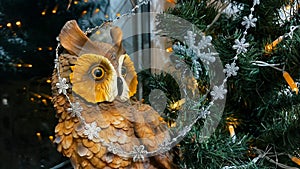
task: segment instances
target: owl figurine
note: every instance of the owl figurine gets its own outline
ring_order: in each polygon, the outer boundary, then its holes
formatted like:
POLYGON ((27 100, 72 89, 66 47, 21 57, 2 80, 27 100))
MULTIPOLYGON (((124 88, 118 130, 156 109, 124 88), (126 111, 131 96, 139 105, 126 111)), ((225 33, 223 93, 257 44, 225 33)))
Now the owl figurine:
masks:
POLYGON ((55 131, 57 150, 67 157, 69 157, 74 168, 99 169, 169 169, 178 168, 173 162, 173 155, 169 152, 165 152, 151 156, 147 156, 144 152, 154 152, 159 149, 163 143, 171 138, 167 125, 159 114, 151 106, 142 103, 133 98, 136 92, 138 83, 134 65, 130 58, 122 46, 122 30, 118 27, 114 27, 108 24, 104 25, 111 39, 104 42, 93 40, 84 33, 78 26, 76 21, 72 20, 67 22, 63 27, 59 35, 60 44, 63 48, 60 53, 52 78, 53 104, 56 110, 58 121, 55 131))

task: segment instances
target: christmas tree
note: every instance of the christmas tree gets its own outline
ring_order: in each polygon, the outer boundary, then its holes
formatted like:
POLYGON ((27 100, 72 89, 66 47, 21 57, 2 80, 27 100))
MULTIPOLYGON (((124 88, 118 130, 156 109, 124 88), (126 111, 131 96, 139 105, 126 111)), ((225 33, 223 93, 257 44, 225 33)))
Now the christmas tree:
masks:
MULTIPOLYGON (((196 81, 197 92, 206 98, 195 103, 211 107, 211 113, 204 112, 181 141, 174 148, 176 152, 176 163, 182 168, 234 169, 243 168, 300 168, 300 126, 298 122, 300 114, 298 88, 298 84, 300 77, 300 29, 299 0, 289 0, 250 1, 242 0, 230 1, 200 0, 169 0, 165 3, 171 6, 158 16, 156 28, 160 35, 179 35, 174 30, 182 25, 172 25, 164 15, 172 15, 193 24, 195 28, 181 32, 181 41, 172 39, 166 43, 166 50, 170 55, 171 60, 180 68, 180 63, 187 65, 196 81), (201 47, 196 43, 206 39, 217 54, 222 66, 223 80, 216 85, 211 85, 205 61, 210 61, 197 53, 201 47), (207 123, 215 126, 210 136, 204 139, 205 135, 201 131, 207 123), (219 110, 214 107, 220 101, 224 102, 224 107, 219 110)), ((67 158, 63 158, 55 149, 54 138, 54 127, 56 123, 55 113, 51 104, 50 77, 53 71, 56 45, 59 32, 66 21, 76 19, 83 30, 100 25, 104 22, 113 20, 131 11, 140 1, 126 1, 122 2, 77 0, 64 1, 56 0, 36 1, 14 0, 2 0, 0 4, 0 65, 2 81, 0 87, 2 103, 0 119, 3 125, 0 130, 3 136, 0 138, 1 158, 8 162, 0 164, 0 168, 68 168, 72 168, 67 158)), ((145 103, 150 103, 156 100, 166 100, 167 108, 155 107, 156 111, 162 109, 164 118, 168 123, 170 127, 176 126, 175 120, 181 106, 187 104, 188 100, 181 100, 178 94, 180 88, 171 77, 163 73, 159 74, 146 70, 138 72, 142 93, 139 97, 144 99, 145 103), (151 91, 163 91, 164 95, 156 94, 152 98, 151 91)), ((139 13, 159 8, 157 1, 153 1, 140 6, 139 13)), ((126 51, 132 53, 137 50, 132 47, 126 51)), ((150 40, 149 36, 142 35, 143 39, 150 40)), ((201 105, 198 110, 203 110, 201 105)))
MULTIPOLYGON (((196 140, 201 140, 200 125, 196 124, 180 144, 180 148, 182 151, 180 165, 184 168, 293 168, 299 167, 299 104, 297 83, 299 76, 299 25, 299 1, 235 1, 231 2, 209 1, 184 1, 178 1, 174 8, 168 10, 167 13, 181 17, 193 23, 207 35, 212 36, 212 43, 216 49, 223 64, 228 78, 227 83, 227 96, 225 108, 219 124, 213 135, 206 141, 200 143, 196 140)), ((173 27, 168 27, 164 25, 161 30, 172 32, 173 27)), ((174 55, 182 55, 177 47, 174 55)), ((191 57, 181 56, 185 62, 191 57)), ((204 83, 199 79, 198 83, 204 83)))

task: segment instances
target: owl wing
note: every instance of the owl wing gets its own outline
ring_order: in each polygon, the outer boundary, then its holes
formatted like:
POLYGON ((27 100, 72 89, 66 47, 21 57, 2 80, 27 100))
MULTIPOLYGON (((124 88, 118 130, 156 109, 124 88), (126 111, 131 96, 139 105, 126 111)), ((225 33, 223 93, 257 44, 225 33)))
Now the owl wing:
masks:
MULTIPOLYGON (((153 108, 148 105, 144 104, 136 104, 135 107, 136 105, 134 116, 135 120, 134 127, 136 135, 142 140, 142 144, 146 147, 149 152, 154 151, 160 148, 160 144, 161 145, 166 141, 170 141, 170 135, 167 124, 165 123, 163 119, 153 108)), ((177 168, 173 161, 173 157, 171 153, 170 152, 166 152, 155 156, 150 158, 150 162, 153 166, 164 169, 173 169, 177 168)))

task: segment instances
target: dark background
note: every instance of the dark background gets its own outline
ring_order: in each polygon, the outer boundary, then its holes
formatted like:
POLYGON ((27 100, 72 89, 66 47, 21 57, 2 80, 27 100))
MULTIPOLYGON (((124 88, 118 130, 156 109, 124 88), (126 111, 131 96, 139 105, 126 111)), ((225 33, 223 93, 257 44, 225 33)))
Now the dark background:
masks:
POLYGON ((51 100, 51 76, 54 66, 55 50, 57 43, 56 38, 65 22, 72 19, 76 19, 83 30, 89 27, 93 27, 100 24, 104 21, 115 19, 118 13, 122 14, 127 12, 135 5, 133 1, 102 0, 98 1, 92 0, 72 1, 68 9, 69 0, 1 0, 0 3, 0 151, 0 169, 13 168, 25 169, 42 168, 50 168, 55 166, 58 168, 71 168, 69 160, 56 151, 56 145, 52 143, 54 136, 54 129, 57 121, 51 100))

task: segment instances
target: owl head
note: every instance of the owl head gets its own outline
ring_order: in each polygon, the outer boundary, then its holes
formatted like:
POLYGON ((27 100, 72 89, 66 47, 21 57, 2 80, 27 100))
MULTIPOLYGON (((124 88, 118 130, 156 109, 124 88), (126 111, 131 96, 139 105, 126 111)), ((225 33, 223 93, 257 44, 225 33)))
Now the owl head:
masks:
POLYGON ((89 103, 111 102, 117 98, 124 102, 136 93, 137 85, 137 76, 133 63, 122 46, 122 30, 118 27, 111 26, 110 24, 105 24, 103 28, 105 36, 110 36, 105 42, 101 41, 91 40, 79 27, 75 20, 71 20, 64 25, 59 35, 59 39, 61 44, 67 52, 77 57, 75 64, 71 66, 72 73, 69 76, 72 87, 72 91, 89 103))

